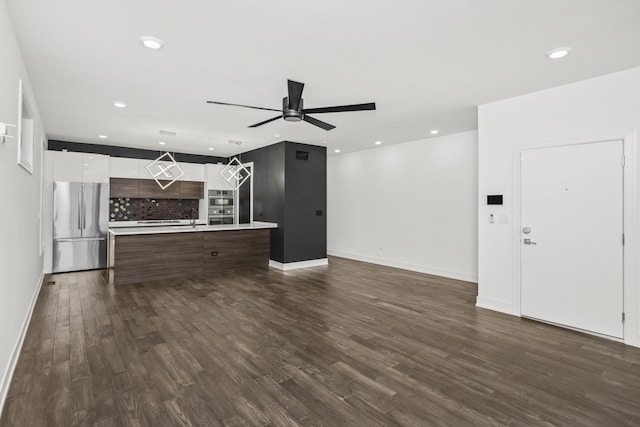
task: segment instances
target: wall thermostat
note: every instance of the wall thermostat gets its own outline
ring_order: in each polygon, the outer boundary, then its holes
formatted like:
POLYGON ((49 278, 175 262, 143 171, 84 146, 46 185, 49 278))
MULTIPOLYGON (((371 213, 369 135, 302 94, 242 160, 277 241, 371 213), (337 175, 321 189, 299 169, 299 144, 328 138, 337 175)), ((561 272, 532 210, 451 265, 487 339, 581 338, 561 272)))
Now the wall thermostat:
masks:
POLYGON ((503 205, 503 195, 487 195, 487 205, 503 205))

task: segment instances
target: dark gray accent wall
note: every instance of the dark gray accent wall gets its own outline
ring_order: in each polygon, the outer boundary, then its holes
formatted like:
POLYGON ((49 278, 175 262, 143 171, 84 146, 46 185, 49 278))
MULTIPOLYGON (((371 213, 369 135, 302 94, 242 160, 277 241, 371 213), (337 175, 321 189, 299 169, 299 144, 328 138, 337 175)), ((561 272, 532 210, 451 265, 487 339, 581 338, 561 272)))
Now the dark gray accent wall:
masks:
POLYGON ((285 233, 284 256, 285 262, 295 262, 322 258, 326 258, 326 148, 303 144, 287 142, 285 148, 285 233), (298 160, 296 152, 308 153, 308 160, 298 160))
POLYGON ((279 262, 284 262, 284 237, 285 227, 284 223, 285 193, 285 143, 283 142, 259 149, 244 153, 237 157, 243 162, 254 162, 253 180, 254 214, 254 220, 259 221, 274 222, 278 224, 278 228, 271 231, 271 247, 270 258, 279 262))
MULTIPOLYGON (((49 140, 48 145, 48 150, 61 151, 65 150, 73 152, 79 152, 108 155, 114 157, 119 157, 143 159, 153 160, 157 158, 167 150, 150 150, 134 148, 95 144, 72 142, 53 140, 49 140)), ((183 153, 172 153, 176 161, 180 162, 205 164, 210 163, 228 163, 228 159, 223 157, 191 154, 183 153)))
POLYGON ((272 230, 271 241, 271 259, 284 263, 326 258, 326 148, 291 142, 283 142, 239 155, 242 162, 254 162, 254 220, 274 222, 278 223, 278 229, 272 230), (296 151, 303 151, 309 153, 309 160, 296 160, 296 151))

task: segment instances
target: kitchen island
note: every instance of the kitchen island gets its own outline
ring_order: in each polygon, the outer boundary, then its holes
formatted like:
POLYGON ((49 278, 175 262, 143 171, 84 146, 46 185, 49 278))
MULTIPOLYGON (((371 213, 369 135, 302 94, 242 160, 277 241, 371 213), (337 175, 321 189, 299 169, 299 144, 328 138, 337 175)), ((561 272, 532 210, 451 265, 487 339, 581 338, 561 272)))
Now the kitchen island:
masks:
POLYGON ((109 228, 109 283, 117 285, 172 278, 212 276, 222 272, 238 271, 250 268, 268 269, 270 249, 270 230, 277 227, 276 223, 254 222, 250 224, 179 226, 109 228))

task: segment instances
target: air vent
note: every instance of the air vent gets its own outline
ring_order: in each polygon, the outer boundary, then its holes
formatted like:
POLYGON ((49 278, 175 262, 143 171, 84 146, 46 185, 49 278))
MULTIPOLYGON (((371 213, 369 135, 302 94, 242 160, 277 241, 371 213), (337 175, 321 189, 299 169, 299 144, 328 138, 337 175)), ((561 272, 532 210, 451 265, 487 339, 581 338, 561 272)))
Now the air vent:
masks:
POLYGON ((231 144, 238 145, 242 145, 243 143, 243 141, 237 140, 229 140, 228 142, 231 144))
POLYGON ((164 130, 160 130, 159 133, 160 135, 167 136, 176 136, 176 132, 168 131, 164 130))
POLYGON ((309 152, 305 151, 296 151, 296 160, 307 161, 309 160, 309 152))

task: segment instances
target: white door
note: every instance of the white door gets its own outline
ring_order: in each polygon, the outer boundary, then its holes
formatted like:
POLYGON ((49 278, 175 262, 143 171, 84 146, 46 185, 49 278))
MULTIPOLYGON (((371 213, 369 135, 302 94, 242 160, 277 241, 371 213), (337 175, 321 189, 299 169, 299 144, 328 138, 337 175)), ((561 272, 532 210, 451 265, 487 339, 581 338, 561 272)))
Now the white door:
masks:
POLYGON ((602 142, 556 147, 522 150, 521 158, 521 314, 525 316, 618 338, 623 338, 623 167, 622 163, 623 141, 602 142))

